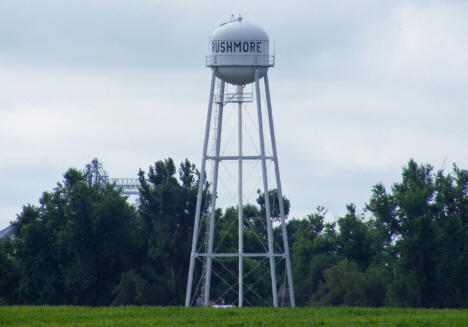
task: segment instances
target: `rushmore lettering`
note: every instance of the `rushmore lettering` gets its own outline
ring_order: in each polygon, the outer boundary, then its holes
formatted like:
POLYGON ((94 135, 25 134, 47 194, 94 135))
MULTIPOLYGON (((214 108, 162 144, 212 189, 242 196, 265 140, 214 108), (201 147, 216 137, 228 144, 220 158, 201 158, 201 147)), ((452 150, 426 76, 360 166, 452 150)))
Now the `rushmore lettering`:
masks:
POLYGON ((261 41, 222 41, 213 41, 212 44, 212 53, 261 53, 261 41))

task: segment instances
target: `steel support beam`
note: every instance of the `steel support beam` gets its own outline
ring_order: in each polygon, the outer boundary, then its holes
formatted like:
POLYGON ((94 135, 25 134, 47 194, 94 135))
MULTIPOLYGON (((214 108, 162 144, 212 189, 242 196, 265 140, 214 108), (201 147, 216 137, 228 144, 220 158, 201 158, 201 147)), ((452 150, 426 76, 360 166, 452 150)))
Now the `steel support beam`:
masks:
POLYGON ((189 272, 186 295, 185 306, 189 308, 191 301, 191 295, 193 284, 193 277, 195 265, 195 255, 197 251, 197 244, 200 224, 201 210, 202 201, 203 195, 203 190, 205 182, 206 170, 206 157, 208 145, 209 136, 210 132, 210 125, 212 113, 212 108, 214 92, 215 82, 216 78, 215 71, 216 68, 212 68, 212 76, 211 80, 210 93, 206 126, 205 133, 205 138, 204 143, 200 177, 195 218, 195 222, 193 232, 192 248, 190 260, 189 272))
POLYGON ((286 261, 286 267, 289 291, 290 293, 290 301, 291 307, 295 307, 295 300, 291 266, 289 246, 288 242, 287 231, 285 221, 285 214, 282 191, 279 168, 276 144, 273 120, 269 86, 268 75, 269 74, 265 73, 264 80, 268 114, 270 131, 271 140, 272 144, 273 158, 275 168, 275 172, 277 184, 278 196, 278 201, 280 210, 281 222, 283 238, 284 249, 286 261))
POLYGON ((267 230, 268 242, 268 254, 270 262, 270 266, 272 289, 273 304, 276 308, 278 305, 277 292, 275 259, 273 255, 273 233, 270 212, 269 193, 265 155, 264 135, 263 130, 263 122, 262 117, 260 97, 259 76, 258 67, 255 70, 255 83, 257 106, 258 124, 260 144, 262 173, 263 179, 264 193, 266 213, 267 230))

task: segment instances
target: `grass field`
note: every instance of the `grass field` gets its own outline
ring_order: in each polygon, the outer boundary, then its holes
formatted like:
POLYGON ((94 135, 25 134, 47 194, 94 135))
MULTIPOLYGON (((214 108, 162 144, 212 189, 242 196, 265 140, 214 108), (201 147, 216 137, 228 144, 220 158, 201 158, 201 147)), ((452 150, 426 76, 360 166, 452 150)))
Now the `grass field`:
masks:
POLYGON ((172 307, 102 307, 96 308, 63 306, 59 307, 43 306, 0 306, 0 326, 180 326, 184 325, 201 326, 468 326, 468 310, 399 309, 382 308, 378 309, 340 307, 332 308, 229 308, 194 308, 172 307))

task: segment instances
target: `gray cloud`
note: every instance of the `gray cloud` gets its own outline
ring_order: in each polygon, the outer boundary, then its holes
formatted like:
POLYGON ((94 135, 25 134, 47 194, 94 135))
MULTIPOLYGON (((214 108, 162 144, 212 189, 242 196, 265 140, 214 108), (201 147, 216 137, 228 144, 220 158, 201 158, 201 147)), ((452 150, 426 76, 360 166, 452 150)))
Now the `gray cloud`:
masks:
POLYGON ((199 166, 207 108, 210 73, 204 66, 209 36, 218 25, 241 12, 245 19, 263 27, 275 42, 276 66, 270 70, 270 81, 284 192, 292 201, 292 216, 302 217, 324 204, 336 215, 342 214, 346 203, 353 202, 361 209, 369 198, 372 186, 381 181, 388 186, 399 180, 402 166, 413 156, 417 162, 430 162, 438 169, 450 169, 450 162, 456 162, 460 168, 468 168, 468 155, 464 155, 468 79, 466 22, 467 4, 456 1, 429 2, 415 1, 410 3, 389 1, 352 3, 340 1, 265 1, 230 3, 206 0, 195 3, 187 1, 112 1, 29 1, 0 3, 0 167, 1 171, 0 228, 7 225, 24 204, 35 203, 43 191, 52 189, 69 167, 81 168, 95 157, 99 158, 112 177, 135 177, 140 167, 145 170, 156 161, 170 156, 179 162, 187 157, 199 166))

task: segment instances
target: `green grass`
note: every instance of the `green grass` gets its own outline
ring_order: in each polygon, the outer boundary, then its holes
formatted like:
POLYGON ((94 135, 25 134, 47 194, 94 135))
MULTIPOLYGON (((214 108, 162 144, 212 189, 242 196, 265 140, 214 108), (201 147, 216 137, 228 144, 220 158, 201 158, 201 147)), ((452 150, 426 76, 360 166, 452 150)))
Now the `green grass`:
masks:
POLYGON ((179 326, 183 325, 204 326, 426 326, 468 326, 468 310, 399 309, 380 308, 376 309, 340 307, 332 308, 248 308, 195 308, 173 307, 101 307, 97 308, 64 306, 57 307, 45 306, 0 306, 0 326, 179 326))

